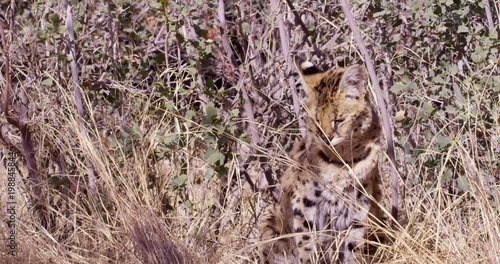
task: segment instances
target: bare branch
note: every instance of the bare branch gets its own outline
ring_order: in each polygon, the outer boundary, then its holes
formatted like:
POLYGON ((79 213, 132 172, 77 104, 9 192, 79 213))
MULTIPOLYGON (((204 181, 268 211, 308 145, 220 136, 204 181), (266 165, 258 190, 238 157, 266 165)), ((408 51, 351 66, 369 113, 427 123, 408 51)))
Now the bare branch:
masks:
MULTIPOLYGON (((227 31, 226 26, 224 2, 223 0, 219 0, 218 7, 218 13, 219 25, 222 39, 223 47, 228 57, 230 58, 232 65, 237 72, 240 79, 237 85, 245 102, 244 103, 244 109, 248 122, 248 131, 255 145, 259 146, 264 143, 258 132, 255 119, 254 110, 245 86, 245 79, 240 67, 237 64, 235 56, 226 33, 227 31)), ((264 173, 272 194, 275 198, 275 193, 274 182, 273 173, 266 157, 262 156, 259 159, 262 169, 264 173)), ((254 191, 256 190, 255 185, 251 180, 246 171, 249 163, 255 159, 255 155, 251 155, 248 159, 248 162, 244 165, 242 170, 240 170, 240 174, 245 176, 246 179, 254 191)), ((258 146, 252 149, 259 150, 258 146)))
MULTIPOLYGON (((72 81, 74 86, 75 100, 77 107, 78 115, 78 120, 80 131, 84 136, 86 138, 88 138, 87 129, 86 131, 84 120, 84 109, 82 99, 82 93, 80 87, 78 83, 78 70, 76 62, 76 45, 73 26, 73 22, 71 10, 71 6, 70 1, 67 1, 67 17, 66 21, 67 25, 67 31, 69 39, 70 50, 70 55, 72 59, 70 64, 72 76, 72 81)), ((95 179, 94 169, 89 157, 86 157, 86 164, 88 172, 89 190, 93 198, 95 199, 97 198, 96 177, 95 179)))
POLYGON ((391 174, 392 178, 391 189, 392 192, 391 199, 392 206, 391 213, 395 221, 397 221, 398 215, 398 204, 399 200, 398 193, 398 177, 396 169, 397 164, 395 158, 393 138, 389 115, 384 98, 383 93, 380 87, 373 63, 369 55, 358 28, 357 27, 350 9, 350 7, 346 0, 339 0, 349 26, 353 33, 353 35, 362 55, 363 55, 371 80, 375 92, 382 117, 383 126, 387 142, 387 153, 391 162, 391 174))
POLYGON ((488 22, 488 26, 490 30, 494 29, 494 27, 492 15, 491 11, 490 6, 489 0, 482 0, 482 2, 484 6, 487 19, 488 22))
POLYGON ((230 59, 232 64, 236 67, 237 65, 235 57, 228 39, 226 27, 225 13, 224 0, 219 0, 218 9, 218 16, 220 31, 221 33, 222 45, 227 55, 230 59))
POLYGON ((111 45, 111 50, 112 54, 111 59, 112 57, 113 73, 113 78, 116 82, 117 78, 117 50, 115 42, 115 34, 114 25, 112 17, 111 6, 111 1, 109 1, 107 6, 108 10, 108 25, 110 37, 111 45))
POLYGON ((4 29, 4 22, 0 19, 0 33, 1 41, 5 58, 4 69, 5 74, 6 84, 5 90, 3 94, 3 112, 5 115, 8 122, 13 125, 17 127, 21 126, 18 119, 10 114, 9 107, 11 103, 11 99, 10 97, 12 93, 10 69, 10 59, 9 50, 6 44, 6 41, 4 29))
POLYGON ((295 23, 299 25, 304 32, 305 34, 305 41, 311 46, 312 46, 316 54, 316 56, 321 57, 322 53, 315 43, 313 43, 308 39, 311 34, 311 33, 305 24, 302 20, 299 13, 297 11, 293 5, 292 1, 290 0, 286 0, 287 4, 294 15, 295 21, 295 23))
POLYGON ((292 94, 294 111, 297 116, 298 121, 302 137, 305 137, 306 133, 306 125, 305 121, 301 117, 300 105, 300 100, 298 95, 294 77, 290 73, 294 70, 293 67, 294 63, 292 63, 291 56, 289 48, 289 44, 287 32, 285 26, 283 19, 283 15, 279 11, 279 4, 277 0, 271 0, 271 6, 272 12, 276 12, 276 22, 278 26, 280 38, 281 46, 283 52, 285 57, 285 61, 287 66, 287 70, 286 75, 289 75, 288 80, 290 90, 292 94))
POLYGON ((244 100, 244 109, 248 120, 249 132, 253 142, 257 145, 259 145, 260 144, 262 140, 259 135, 256 125, 256 123, 254 115, 254 111, 249 97, 244 84, 244 78, 240 78, 240 81, 238 82, 238 86, 244 100))
MULTIPOLYGON (((6 88, 3 94, 3 112, 6 117, 8 123, 14 126, 20 130, 21 136, 22 153, 26 162, 28 169, 28 177, 30 182, 28 187, 33 189, 33 193, 32 197, 35 208, 40 208, 39 212, 42 222, 44 221, 45 217, 42 194, 36 158, 32 140, 32 135, 27 125, 28 119, 28 100, 26 95, 24 89, 20 89, 19 96, 21 100, 21 114, 16 113, 16 116, 12 116, 9 110, 9 106, 11 105, 12 83, 11 75, 10 62, 9 47, 7 46, 4 28, 4 22, 0 20, 0 36, 5 58, 4 69, 4 73, 6 77, 6 88)), ((14 108, 12 112, 16 112, 14 108)), ((6 139, 2 137, 4 142, 6 139)))

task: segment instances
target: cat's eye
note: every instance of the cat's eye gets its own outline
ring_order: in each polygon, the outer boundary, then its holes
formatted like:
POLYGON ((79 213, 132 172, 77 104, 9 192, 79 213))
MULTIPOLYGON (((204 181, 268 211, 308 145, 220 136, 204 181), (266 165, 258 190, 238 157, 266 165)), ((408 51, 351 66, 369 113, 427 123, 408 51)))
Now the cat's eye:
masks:
POLYGON ((343 119, 338 119, 334 120, 334 128, 335 130, 339 128, 338 127, 341 123, 345 121, 345 119, 341 118, 343 119))

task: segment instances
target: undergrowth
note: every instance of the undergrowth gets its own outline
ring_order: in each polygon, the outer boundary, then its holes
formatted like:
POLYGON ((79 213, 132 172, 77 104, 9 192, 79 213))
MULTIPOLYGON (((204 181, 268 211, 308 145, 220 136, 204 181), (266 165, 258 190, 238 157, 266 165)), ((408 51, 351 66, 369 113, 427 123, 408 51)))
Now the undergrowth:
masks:
MULTIPOLYGON (((168 263, 167 258, 176 255, 180 263, 258 263, 257 250, 259 243, 256 227, 263 209, 272 199, 273 186, 289 162, 285 153, 301 135, 299 128, 304 112, 300 104, 301 94, 292 61, 294 55, 307 57, 324 68, 363 63, 341 9, 335 1, 219 1, 207 0, 173 1, 0 1, 3 28, 1 89, 0 152, 4 166, 0 170, 6 176, 15 167, 15 181, 3 176, 0 187, 2 209, 15 203, 15 229, 10 226, 11 212, 1 210, 0 233, 4 239, 0 257, 1 263, 168 263), (76 79, 71 67, 72 48, 68 25, 72 25, 75 35, 76 79), (8 245, 11 230, 15 230, 16 256, 10 256, 8 245), (9 182, 15 182, 14 197, 9 192, 9 182), (81 89, 82 100, 75 99, 76 89, 81 89)), ((400 197, 398 224, 386 228, 394 243, 380 246, 377 253, 382 263, 500 263, 500 238, 499 99, 500 85, 498 47, 499 9, 495 1, 438 1, 358 1, 352 4, 353 13, 377 68, 393 123, 400 197)), ((390 208, 390 175, 384 173, 385 192, 384 207, 390 208)), ((382 161, 385 173, 389 171, 388 158, 382 161)))

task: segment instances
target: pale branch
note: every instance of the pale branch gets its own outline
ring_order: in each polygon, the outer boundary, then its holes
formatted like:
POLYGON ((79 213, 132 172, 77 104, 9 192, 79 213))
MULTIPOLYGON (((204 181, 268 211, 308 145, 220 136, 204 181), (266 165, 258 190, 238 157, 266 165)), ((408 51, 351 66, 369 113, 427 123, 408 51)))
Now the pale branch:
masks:
POLYGON ((489 0, 482 0, 484 6, 487 19, 489 29, 491 30, 495 29, 494 28, 493 20, 492 15, 489 0))
POLYGON ((391 176, 392 180, 391 187, 391 204, 392 202, 391 214, 396 222, 398 218, 398 205, 399 201, 398 192, 398 176, 396 168, 397 165, 395 157, 393 138, 389 115, 381 88, 380 88, 374 65, 367 50, 355 21, 351 12, 350 7, 346 0, 339 0, 348 24, 352 31, 354 38, 363 57, 374 89, 382 117, 383 125, 387 143, 387 154, 391 162, 391 176))
POLYGON ((225 13, 224 0, 219 0, 218 7, 218 11, 219 29, 220 29, 222 45, 233 66, 237 67, 236 59, 232 50, 230 43, 228 39, 226 26, 225 13))
MULTIPOLYGON (((240 72, 238 75, 240 79, 237 85, 245 102, 244 103, 244 110, 248 120, 249 133, 251 137, 253 142, 257 145, 261 144, 261 139, 256 126, 254 111, 248 94, 244 85, 244 77, 240 72)), ((238 70, 238 66, 226 32, 227 32, 226 26, 224 0, 219 0, 218 7, 218 14, 219 26, 221 34, 221 42, 222 40, 224 50, 231 61, 232 67, 236 70, 238 70)))
POLYGON ((238 87, 241 92, 244 102, 244 110, 248 120, 249 132, 253 142, 257 145, 261 143, 262 139, 261 139, 256 126, 256 122, 255 120, 253 107, 252 105, 244 84, 244 78, 241 78, 239 82, 238 83, 238 87))
POLYGON ((287 66, 287 72, 284 74, 288 75, 288 80, 289 88, 291 91, 293 103, 294 110, 298 120, 300 131, 303 138, 306 134, 306 124, 300 114, 301 113, 300 108, 301 105, 296 86, 294 77, 290 74, 294 69, 294 64, 292 61, 289 46, 289 42, 286 28, 283 19, 283 15, 279 11, 280 7, 278 1, 279 0, 271 0, 271 6, 272 12, 276 14, 276 22, 278 26, 281 47, 285 57, 285 62, 287 66))
MULTIPOLYGON (((85 127, 84 116, 84 109, 82 99, 82 92, 79 83, 79 76, 77 64, 76 51, 76 42, 74 32, 70 1, 67 1, 67 6, 66 29, 69 39, 69 44, 70 48, 69 50, 71 58, 70 66, 71 70, 72 81, 74 88, 75 100, 77 108, 78 114, 78 119, 79 127, 80 131, 84 137, 88 139, 88 135, 87 131, 85 127)), ((86 163, 88 175, 88 185, 91 196, 95 199, 97 199, 97 195, 96 178, 94 172, 94 168, 89 156, 85 156, 86 163)))

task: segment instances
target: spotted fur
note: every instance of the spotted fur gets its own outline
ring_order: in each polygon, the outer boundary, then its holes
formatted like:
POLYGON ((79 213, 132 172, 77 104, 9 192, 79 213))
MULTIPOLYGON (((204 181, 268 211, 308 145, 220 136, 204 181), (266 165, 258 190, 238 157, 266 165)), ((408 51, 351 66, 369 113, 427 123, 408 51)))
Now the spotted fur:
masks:
POLYGON ((356 64, 347 68, 323 72, 308 61, 297 65, 307 97, 306 105, 309 115, 307 136, 295 145, 288 157, 296 164, 290 166, 279 180, 283 192, 279 202, 269 207, 263 217, 260 227, 262 241, 261 258, 264 263, 361 263, 365 261, 362 254, 368 231, 366 224, 369 217, 380 220, 382 213, 377 204, 381 200, 380 177, 378 167, 378 162, 381 151, 379 144, 381 129, 377 112, 370 100, 364 67, 356 64))

